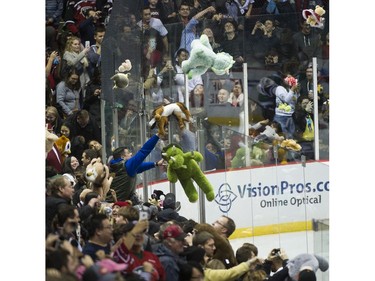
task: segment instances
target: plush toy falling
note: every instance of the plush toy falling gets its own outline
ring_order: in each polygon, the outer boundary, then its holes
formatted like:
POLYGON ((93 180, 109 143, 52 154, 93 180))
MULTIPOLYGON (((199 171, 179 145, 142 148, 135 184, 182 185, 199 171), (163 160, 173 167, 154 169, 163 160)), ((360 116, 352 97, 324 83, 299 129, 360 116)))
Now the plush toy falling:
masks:
POLYGON ((189 111, 183 103, 177 102, 158 106, 152 113, 152 118, 149 123, 149 127, 150 126, 152 130, 157 124, 158 128, 158 133, 161 135, 165 135, 165 128, 168 124, 169 118, 172 114, 177 118, 178 123, 181 130, 185 128, 185 122, 194 122, 189 111))
POLYGON ((207 35, 202 34, 199 39, 193 40, 191 44, 191 51, 189 59, 182 62, 182 69, 185 74, 187 74, 189 79, 195 76, 201 75, 210 69, 216 74, 219 75, 229 74, 229 70, 235 62, 232 56, 225 52, 221 52, 216 54, 213 50, 209 42, 207 35))
POLYGON ((117 73, 109 79, 114 80, 114 84, 113 89, 119 88, 122 89, 127 88, 129 84, 129 80, 128 75, 129 77, 130 73, 126 73, 126 74, 123 72, 130 71, 132 67, 130 60, 127 59, 126 61, 121 64, 115 72, 117 73))
POLYGON ((302 12, 302 16, 311 27, 314 27, 322 29, 324 28, 324 24, 325 20, 323 17, 324 13, 325 15, 325 11, 322 6, 316 5, 315 10, 309 9, 304 9, 302 12))
POLYGON ((212 201, 215 196, 213 187, 199 167, 198 162, 203 160, 202 154, 197 151, 192 151, 184 153, 181 147, 177 144, 172 143, 162 149, 162 158, 168 162, 167 175, 168 180, 173 183, 177 182, 179 180, 190 202, 196 202, 198 199, 198 193, 194 185, 193 180, 205 194, 208 201, 212 201))

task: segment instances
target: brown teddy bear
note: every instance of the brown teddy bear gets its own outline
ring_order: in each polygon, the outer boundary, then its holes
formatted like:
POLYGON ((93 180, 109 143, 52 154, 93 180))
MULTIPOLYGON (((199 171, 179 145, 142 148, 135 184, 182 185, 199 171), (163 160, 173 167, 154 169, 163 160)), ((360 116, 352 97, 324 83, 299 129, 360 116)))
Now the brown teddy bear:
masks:
POLYGON ((164 136, 165 134, 165 128, 168 124, 169 116, 174 115, 177 119, 179 126, 181 130, 185 128, 185 122, 193 122, 191 115, 189 111, 184 104, 180 102, 175 103, 170 103, 156 107, 152 113, 152 118, 149 123, 149 127, 150 126, 152 130, 157 124, 158 128, 158 134, 164 136))
POLYGON ((217 259, 221 261, 227 268, 233 267, 233 266, 237 265, 237 260, 236 260, 234 252, 228 240, 223 237, 216 231, 212 225, 205 223, 199 223, 194 226, 194 229, 198 230, 197 231, 197 232, 206 231, 213 235, 214 237, 215 245, 216 249, 214 254, 213 259, 217 259))

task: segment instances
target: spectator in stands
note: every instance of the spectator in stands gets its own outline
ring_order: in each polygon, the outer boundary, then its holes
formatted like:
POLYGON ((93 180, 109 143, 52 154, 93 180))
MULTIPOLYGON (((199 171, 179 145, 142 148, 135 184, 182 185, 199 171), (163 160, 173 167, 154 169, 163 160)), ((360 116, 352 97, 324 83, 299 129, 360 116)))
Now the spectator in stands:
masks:
POLYGON ((291 84, 288 79, 292 76, 288 75, 282 80, 283 85, 277 86, 275 91, 276 101, 275 115, 274 116, 273 121, 280 123, 281 127, 286 139, 290 139, 293 138, 295 127, 294 121, 292 116, 294 112, 296 103, 299 96, 298 90, 299 88, 299 83, 291 84))
POLYGON ((96 9, 96 2, 100 2, 101 1, 93 0, 86 0, 82 1, 78 0, 73 1, 75 2, 72 7, 71 14, 74 17, 69 19, 74 20, 76 26, 78 27, 81 23, 83 21, 86 19, 85 12, 86 11, 90 9, 96 9))
POLYGON ((178 21, 177 14, 177 9, 176 2, 172 0, 162 0, 158 2, 160 3, 160 20, 166 25, 175 23, 178 21))
MULTIPOLYGON (((162 43, 163 46, 157 46, 157 47, 161 52, 163 55, 168 53, 169 48, 168 43, 168 32, 164 25, 163 24, 159 19, 151 17, 151 11, 149 6, 144 6, 142 12, 142 20, 137 23, 140 28, 144 31, 148 30, 151 28, 155 29, 161 37, 162 43)), ((152 45, 156 44, 156 37, 155 39, 155 43, 150 44, 152 45)))
POLYGON ((232 218, 223 215, 223 216, 220 217, 212 224, 215 229, 221 236, 226 238, 228 239, 232 234, 235 231, 236 227, 234 220, 232 218))
POLYGON ((103 214, 95 214, 87 219, 84 225, 88 233, 88 240, 83 247, 82 252, 84 255, 88 255, 95 261, 99 260, 97 253, 99 251, 104 251, 105 254, 108 255, 111 253, 111 242, 113 238, 113 229, 109 219, 108 219, 107 215, 103 214))
POLYGON ((50 185, 50 189, 51 195, 46 197, 46 228, 47 233, 51 232, 52 222, 53 219, 57 213, 58 207, 63 204, 66 205, 71 205, 71 201, 73 196, 74 190, 72 184, 67 177, 58 175, 51 181, 50 185))
POLYGON ((46 105, 56 106, 56 98, 55 94, 56 86, 61 80, 59 74, 59 67, 61 59, 58 53, 58 51, 52 51, 50 49, 46 50, 46 68, 45 66, 47 89, 45 89, 50 91, 46 94, 46 105))
MULTIPOLYGON (((195 225, 194 228, 196 230, 194 236, 203 231, 207 231, 214 237, 215 245, 216 249, 213 256, 213 259, 218 259, 224 264, 226 268, 230 268, 238 264, 237 263, 233 249, 228 239, 224 230, 219 230, 217 225, 216 227, 217 221, 212 225, 205 223, 200 223, 195 225)), ((226 217, 221 217, 217 220, 223 224, 222 228, 229 229, 230 227, 227 228, 227 225, 223 225, 228 222, 227 221, 226 217)))
POLYGON ((46 24, 46 47, 52 48, 50 49, 57 52, 58 48, 58 47, 56 39, 57 39, 57 28, 62 18, 62 16, 64 1, 62 0, 46 0, 45 4, 46 4, 45 10, 46 24))
MULTIPOLYGON (((314 100, 314 89, 313 72, 313 68, 312 63, 309 63, 305 71, 305 77, 299 80, 300 89, 299 90, 300 96, 303 96, 308 97, 309 100, 312 101, 314 100)), ((319 83, 320 74, 318 71, 317 79, 318 79, 317 83, 318 89, 317 88, 318 108, 319 112, 320 112, 323 105, 326 100, 326 99, 319 83)))
POLYGON ((186 263, 186 260, 185 260, 179 256, 184 250, 185 239, 186 235, 178 224, 174 224, 166 227, 162 234, 162 242, 159 244, 155 244, 154 252, 158 257, 161 263, 164 268, 166 275, 166 281, 173 281, 178 280, 180 271, 178 264, 186 263))
POLYGON ((95 150, 96 152, 97 157, 102 157, 102 144, 96 140, 91 140, 89 143, 89 148, 95 150))
MULTIPOLYGON (((161 8, 160 1, 156 0, 147 0, 149 8, 150 8, 151 16, 151 17, 156 18, 161 20, 161 8)), ((164 21, 163 24, 165 24, 164 21)))
POLYGON ((216 97, 215 103, 223 105, 228 105, 231 103, 228 103, 229 96, 230 94, 226 89, 222 88, 220 89, 219 90, 217 94, 217 99, 216 97))
MULTIPOLYGON (((177 51, 176 56, 176 61, 175 68, 176 72, 175 81, 178 87, 177 89, 178 93, 178 100, 176 101, 184 103, 185 99, 185 75, 183 72, 181 67, 182 61, 187 60, 189 57, 189 53, 186 49, 182 48, 181 48, 177 51)), ((203 81, 201 76, 200 75, 196 76, 195 76, 190 79, 188 79, 188 89, 187 89, 189 93, 194 89, 196 85, 200 84, 203 85, 203 81)))
POLYGON ((53 221, 52 225, 53 229, 53 233, 57 234, 61 240, 66 240, 70 243, 80 251, 82 251, 82 247, 80 243, 81 242, 80 231, 80 224, 79 226, 80 220, 79 213, 77 207, 70 205, 66 205, 64 204, 59 207, 56 215, 53 221))
POLYGON ((60 108, 62 115, 66 118, 73 115, 76 112, 82 109, 83 101, 83 95, 82 91, 81 84, 77 71, 73 69, 68 73, 67 77, 56 86, 56 99, 57 107, 60 108))
POLYGON ((152 94, 151 92, 153 104, 155 107, 163 104, 165 98, 170 101, 177 100, 177 88, 176 84, 175 79, 176 72, 169 57, 164 57, 163 60, 160 71, 157 70, 157 87, 153 89, 152 94))
POLYGON ((63 134, 66 138, 70 139, 70 129, 69 125, 65 122, 63 122, 63 124, 61 126, 59 136, 63 136, 63 134))
POLYGON ((114 252, 114 260, 120 263, 125 263, 129 265, 126 269, 126 273, 130 273, 142 266, 144 262, 148 262, 152 264, 153 268, 151 280, 156 281, 161 280, 159 281, 165 280, 166 274, 164 269, 159 259, 153 252, 143 249, 144 239, 145 241, 145 236, 144 232, 146 232, 148 227, 148 221, 146 220, 135 222, 135 225, 133 221, 126 224, 120 226, 120 230, 125 237, 124 242, 120 244, 119 248, 114 252), (127 234, 130 232, 130 235, 127 234))
POLYGON ((301 154, 305 155, 307 160, 314 159, 314 136, 315 132, 314 125, 313 102, 306 96, 300 96, 297 101, 296 108, 293 114, 293 118, 295 125, 294 139, 302 146, 301 154))
POLYGON ((83 151, 81 160, 82 164, 82 166, 86 168, 90 163, 92 160, 93 159, 99 157, 96 151, 96 150, 89 148, 83 151))
POLYGON ((252 49, 246 52, 251 53, 261 66, 273 64, 278 64, 278 52, 280 41, 277 35, 276 36, 274 21, 268 19, 264 21, 264 25, 261 21, 257 21, 252 30, 250 35, 249 40, 246 44, 252 49), (272 56, 272 59, 267 57, 272 56))
POLYGON ((93 8, 88 8, 83 12, 86 18, 79 23, 79 27, 80 37, 82 42, 85 42, 85 47, 87 47, 86 44, 87 40, 89 45, 90 46, 96 44, 95 35, 95 31, 98 26, 100 26, 100 22, 99 20, 101 17, 102 12, 101 11, 97 11, 93 8))
POLYGON ((193 236, 193 246, 197 246, 202 248, 205 250, 204 263, 205 264, 212 259, 215 251, 216 250, 214 236, 208 232, 206 231, 202 231, 197 233, 193 236))
POLYGON ((80 159, 84 150, 88 148, 89 141, 94 140, 101 142, 101 131, 94 119, 91 116, 87 110, 81 110, 68 117, 66 121, 71 129, 70 135, 72 155, 73 155, 80 159))
POLYGON ((90 79, 94 79, 93 77, 95 73, 100 73, 101 53, 101 47, 105 34, 106 30, 105 27, 104 27, 100 25, 95 28, 94 37, 94 44, 91 44, 89 51, 87 53, 87 58, 89 63, 88 67, 88 71, 90 78, 90 79), (94 72, 97 71, 99 72, 94 72))
POLYGON ((234 83, 233 89, 232 90, 227 101, 230 104, 234 107, 242 107, 244 102, 244 96, 241 83, 239 80, 235 80, 234 83))
POLYGON ((171 193, 166 193, 163 202, 163 209, 158 212, 157 215, 158 220, 160 223, 164 223, 168 221, 173 220, 179 222, 183 222, 188 220, 185 217, 181 216, 176 209, 176 198, 175 194, 171 193))
POLYGON ((180 44, 180 48, 186 49, 190 54, 191 51, 191 44, 194 39, 198 39, 200 35, 198 31, 197 30, 197 26, 199 22, 203 17, 209 13, 215 13, 216 9, 212 6, 211 6, 207 8, 198 13, 193 17, 189 20, 188 24, 185 27, 182 32, 180 44))
POLYGON ((63 55, 63 60, 61 65, 61 69, 62 75, 68 72, 69 68, 74 68, 79 76, 83 92, 85 92, 86 86, 90 79, 88 73, 88 60, 86 56, 88 51, 91 50, 89 46, 84 48, 81 44, 81 39, 75 36, 72 36, 67 40, 65 49, 63 55))
POLYGON ((171 47, 171 53, 174 54, 176 50, 178 50, 180 46, 181 36, 182 36, 182 32, 188 23, 191 18, 191 16, 189 16, 192 5, 186 1, 181 1, 181 3, 177 5, 178 10, 177 12, 176 23, 172 25, 165 25, 168 30, 170 38, 174 38, 171 43, 170 41, 171 47))
POLYGON ((220 42, 224 52, 228 53, 232 56, 235 61, 234 65, 232 66, 232 70, 234 71, 238 70, 242 70, 242 63, 244 62, 243 53, 243 46, 242 42, 243 40, 242 36, 242 32, 238 32, 237 29, 237 23, 233 20, 227 20, 224 25, 224 41, 220 42))
POLYGON ((190 91, 189 97, 189 101, 190 105, 189 109, 192 115, 203 117, 205 113, 204 104, 204 86, 201 84, 197 84, 192 91, 190 91))
POLYGON ((45 111, 45 116, 47 127, 48 130, 52 133, 56 135, 58 135, 61 129, 62 124, 62 120, 60 116, 56 107, 52 106, 48 106, 45 111))
POLYGON ((215 41, 215 38, 213 32, 211 28, 207 27, 202 31, 202 35, 203 34, 207 35, 210 44, 212 48, 215 53, 218 53, 222 51, 221 45, 215 41))
POLYGON ((311 61, 313 57, 321 58, 321 40, 320 35, 315 30, 313 31, 311 27, 306 21, 300 23, 300 31, 294 34, 293 36, 294 48, 297 55, 302 69, 306 68, 311 61))
POLYGON ((73 156, 68 156, 70 157, 66 157, 63 163, 62 168, 62 173, 65 174, 69 174, 72 178, 74 180, 73 187, 77 182, 76 175, 76 171, 77 171, 80 164, 77 158, 73 156))

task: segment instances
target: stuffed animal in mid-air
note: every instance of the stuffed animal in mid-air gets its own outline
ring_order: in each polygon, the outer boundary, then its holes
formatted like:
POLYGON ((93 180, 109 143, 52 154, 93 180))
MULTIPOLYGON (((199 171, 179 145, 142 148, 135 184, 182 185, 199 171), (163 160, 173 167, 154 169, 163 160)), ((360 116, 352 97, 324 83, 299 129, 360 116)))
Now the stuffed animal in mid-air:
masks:
POLYGON ((157 124, 158 128, 158 133, 161 135, 165 135, 165 128, 168 124, 169 116, 174 115, 178 122, 179 127, 181 130, 185 128, 185 122, 193 123, 193 120, 189 111, 184 104, 180 102, 170 103, 165 105, 161 105, 155 108, 152 114, 152 118, 149 122, 149 126, 153 129, 157 124))
POLYGON ((216 74, 219 75, 229 74, 229 70, 235 62, 230 54, 223 52, 216 54, 213 50, 209 42, 207 35, 202 34, 199 39, 194 39, 191 44, 191 51, 190 55, 188 59, 182 62, 182 71, 187 74, 189 79, 195 76, 201 75, 210 69, 216 74))
POLYGON ((205 194, 208 201, 212 201, 215 196, 213 187, 204 174, 197 163, 203 160, 202 154, 197 151, 191 151, 184 153, 181 147, 177 144, 172 143, 162 149, 162 158, 168 162, 167 173, 167 177, 170 182, 175 183, 178 181, 180 182, 190 202, 196 202, 198 199, 198 193, 194 185, 194 181, 198 186, 205 194))
POLYGON ((127 88, 129 84, 129 80, 128 75, 129 77, 130 73, 126 73, 126 74, 123 72, 130 71, 132 67, 130 60, 127 59, 127 60, 120 65, 116 71, 116 74, 110 78, 110 79, 114 81, 114 84, 113 89, 119 88, 122 89, 127 88))
POLYGON ((87 166, 85 174, 85 178, 90 182, 92 190, 100 195, 102 199, 106 198, 107 193, 109 192, 112 181, 113 181, 113 177, 109 177, 109 170, 107 166, 102 163, 100 158, 94 158, 94 160, 93 158, 88 166, 87 166))
POLYGON ((322 6, 316 5, 315 10, 309 9, 305 9, 302 11, 302 15, 306 22, 308 24, 312 27, 314 27, 322 29, 324 28, 324 24, 325 20, 323 16, 325 13, 325 11, 322 6))

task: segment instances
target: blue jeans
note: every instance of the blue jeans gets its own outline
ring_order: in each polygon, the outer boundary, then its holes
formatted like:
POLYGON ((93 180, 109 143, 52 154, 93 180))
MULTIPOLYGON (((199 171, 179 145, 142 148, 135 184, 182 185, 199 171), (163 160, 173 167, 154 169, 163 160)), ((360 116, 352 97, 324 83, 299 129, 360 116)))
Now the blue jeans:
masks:
POLYGON ((282 116, 275 114, 273 121, 280 123, 282 130, 286 139, 293 139, 293 137, 295 130, 295 125, 292 116, 282 116))

